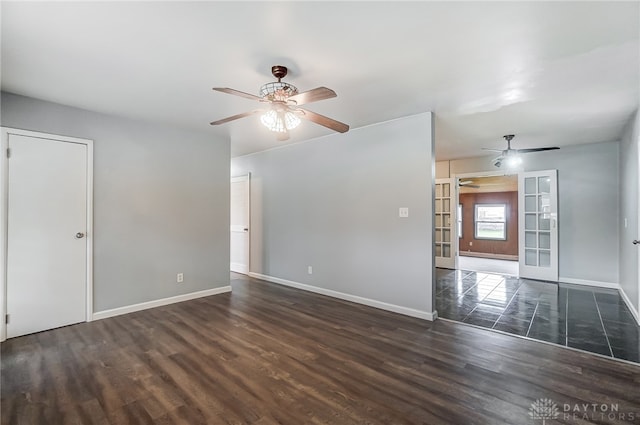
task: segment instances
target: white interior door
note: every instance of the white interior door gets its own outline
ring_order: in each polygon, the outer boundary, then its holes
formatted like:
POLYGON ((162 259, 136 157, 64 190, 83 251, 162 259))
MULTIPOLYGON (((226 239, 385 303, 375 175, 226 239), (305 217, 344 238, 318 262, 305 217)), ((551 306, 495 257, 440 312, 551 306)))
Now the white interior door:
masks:
POLYGON ((230 269, 235 272, 245 274, 249 273, 250 239, 250 175, 235 177, 231 179, 230 220, 230 262, 231 260, 230 269))
POLYGON ((519 277, 551 281, 558 281, 558 222, 557 218, 558 206, 557 183, 557 170, 545 170, 547 171, 525 172, 519 174, 519 277))
POLYGON ((6 330, 8 338, 85 321, 87 317, 87 272, 88 240, 86 236, 88 229, 88 175, 89 154, 87 145, 52 139, 14 134, 8 134, 9 158, 7 162, 7 193, 8 203, 7 214, 6 311, 9 316, 6 330))
POLYGON ((435 252, 435 257, 436 267, 443 268, 455 269, 455 261, 458 241, 455 230, 457 204, 456 206, 455 178, 450 178, 446 179, 437 179, 435 185, 435 208, 434 212, 435 252))
MULTIPOLYGON (((637 221, 636 226, 637 231, 640 231, 640 174, 640 149, 636 149, 636 158, 635 158, 637 169, 634 177, 639 181, 636 182, 638 194, 637 192, 636 205, 637 221)), ((639 326, 640 324, 640 249, 640 245, 634 245, 637 250, 638 259, 636 266, 637 280, 634 282, 637 286, 637 302, 635 312, 635 318, 639 326)), ((640 234, 635 234, 634 237, 640 240, 640 234)), ((640 135, 637 142, 640 145, 640 135)), ((634 300, 630 300, 632 304, 634 300)), ((632 143, 636 143, 635 141, 632 143)))

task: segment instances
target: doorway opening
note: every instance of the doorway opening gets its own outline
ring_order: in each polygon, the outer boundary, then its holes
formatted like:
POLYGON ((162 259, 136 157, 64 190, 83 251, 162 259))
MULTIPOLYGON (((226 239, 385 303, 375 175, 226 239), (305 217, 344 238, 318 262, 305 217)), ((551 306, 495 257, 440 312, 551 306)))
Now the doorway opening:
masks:
POLYGON ((456 268, 471 271, 497 273, 515 276, 519 275, 518 207, 518 175, 514 174, 506 175, 457 177, 455 182, 457 195, 456 214, 456 268))
POLYGON ((450 178, 436 180, 435 195, 435 247, 436 267, 440 268, 504 274, 514 276, 519 276, 518 203, 518 174, 498 174, 487 172, 455 175, 450 178))
POLYGON ((250 174, 231 178, 230 193, 230 271, 242 274, 248 274, 250 270, 250 174))

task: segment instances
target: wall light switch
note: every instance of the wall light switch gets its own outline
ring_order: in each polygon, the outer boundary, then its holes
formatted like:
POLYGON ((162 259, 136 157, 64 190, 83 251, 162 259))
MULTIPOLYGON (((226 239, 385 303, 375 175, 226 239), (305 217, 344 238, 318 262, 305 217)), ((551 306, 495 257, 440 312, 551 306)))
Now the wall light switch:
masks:
POLYGON ((405 218, 409 217, 409 208, 404 207, 400 207, 402 208, 399 208, 399 217, 401 218, 405 218))

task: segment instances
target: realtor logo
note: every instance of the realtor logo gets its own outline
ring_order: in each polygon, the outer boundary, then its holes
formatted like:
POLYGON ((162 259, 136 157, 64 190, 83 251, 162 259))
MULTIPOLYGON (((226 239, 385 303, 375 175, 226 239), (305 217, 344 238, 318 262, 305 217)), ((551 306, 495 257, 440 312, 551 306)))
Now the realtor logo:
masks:
POLYGON ((541 398, 532 403, 529 409, 529 414, 533 420, 542 420, 542 425, 546 425, 546 420, 552 420, 558 418, 560 413, 559 409, 557 405, 553 400, 545 398, 541 398))

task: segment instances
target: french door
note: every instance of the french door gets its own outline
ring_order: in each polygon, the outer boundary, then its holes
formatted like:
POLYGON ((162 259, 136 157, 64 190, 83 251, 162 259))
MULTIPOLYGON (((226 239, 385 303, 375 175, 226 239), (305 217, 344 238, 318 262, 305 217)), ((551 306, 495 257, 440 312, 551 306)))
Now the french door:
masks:
POLYGON ((547 171, 523 172, 519 176, 519 276, 525 278, 552 281, 558 281, 558 215, 557 170, 545 170, 547 171))
POLYGON ((455 191, 455 179, 447 178, 449 179, 437 179, 435 185, 435 199, 434 222, 435 243, 434 246, 436 267, 443 268, 455 269, 455 263, 458 240, 455 231, 455 225, 456 221, 455 214, 457 207, 455 204, 456 200, 455 191))

